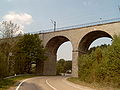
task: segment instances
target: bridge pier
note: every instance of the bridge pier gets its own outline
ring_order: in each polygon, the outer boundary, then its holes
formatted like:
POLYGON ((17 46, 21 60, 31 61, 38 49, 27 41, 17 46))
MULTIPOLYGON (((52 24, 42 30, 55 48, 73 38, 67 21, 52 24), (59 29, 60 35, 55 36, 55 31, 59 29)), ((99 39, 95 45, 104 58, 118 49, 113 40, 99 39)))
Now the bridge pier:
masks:
MULTIPOLYGON (((44 61, 44 68, 43 72, 44 70, 43 75, 56 75, 56 63, 57 55, 52 54, 48 54, 48 60, 44 61)), ((72 53, 73 57, 72 64, 72 77, 78 77, 78 51, 73 51, 72 53)))
POLYGON ((74 51, 73 49, 72 54, 73 58, 72 63, 72 77, 78 77, 78 51, 76 50, 74 51))
POLYGON ((44 60, 44 66, 43 75, 56 75, 56 62, 57 56, 53 54, 48 54, 48 58, 45 62, 44 60))

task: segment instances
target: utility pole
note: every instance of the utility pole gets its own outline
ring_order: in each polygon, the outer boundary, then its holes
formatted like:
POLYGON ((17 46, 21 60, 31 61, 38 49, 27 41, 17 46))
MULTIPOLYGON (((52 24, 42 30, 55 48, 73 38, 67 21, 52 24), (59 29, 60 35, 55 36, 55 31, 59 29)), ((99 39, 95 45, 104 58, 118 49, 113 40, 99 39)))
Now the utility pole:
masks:
POLYGON ((50 19, 53 25, 54 31, 55 33, 56 27, 56 21, 54 21, 51 19, 50 19))
POLYGON ((99 18, 99 22, 98 20, 99 24, 102 24, 102 18, 99 18))

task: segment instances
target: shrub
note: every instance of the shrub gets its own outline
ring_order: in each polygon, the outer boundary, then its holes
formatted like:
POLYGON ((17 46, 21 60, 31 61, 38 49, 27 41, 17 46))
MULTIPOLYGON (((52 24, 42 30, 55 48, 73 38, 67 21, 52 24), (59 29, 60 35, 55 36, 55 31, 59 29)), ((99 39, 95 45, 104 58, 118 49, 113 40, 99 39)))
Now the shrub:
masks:
POLYGON ((111 46, 103 47, 99 47, 94 50, 89 54, 86 54, 79 57, 79 76, 80 80, 85 81, 91 83, 97 82, 98 83, 104 83, 102 84, 106 83, 111 86, 112 85, 114 87, 120 87, 120 36, 115 36, 114 39, 113 44, 111 46))

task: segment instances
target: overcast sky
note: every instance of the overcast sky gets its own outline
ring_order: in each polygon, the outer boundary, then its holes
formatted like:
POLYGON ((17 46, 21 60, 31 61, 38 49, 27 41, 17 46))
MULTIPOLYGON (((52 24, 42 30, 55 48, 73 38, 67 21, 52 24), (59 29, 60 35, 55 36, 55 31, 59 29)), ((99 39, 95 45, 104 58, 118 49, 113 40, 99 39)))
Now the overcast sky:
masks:
MULTIPOLYGON (((53 24, 51 23, 50 19, 55 20, 57 23, 57 27, 61 27, 74 25, 91 22, 95 21, 99 21, 101 17, 104 21, 104 19, 108 19, 120 17, 120 13, 118 7, 119 4, 120 6, 120 0, 0 0, 0 21, 7 20, 11 20, 15 23, 18 23, 24 30, 24 32, 32 32, 49 29, 49 28, 53 28, 53 24)), ((71 59, 70 55, 66 55, 67 58, 64 59, 71 59)), ((70 48, 70 45, 70 44, 65 45, 70 48)), ((67 51, 68 53, 70 49, 67 51)), ((64 45, 64 49, 65 47, 64 45)))

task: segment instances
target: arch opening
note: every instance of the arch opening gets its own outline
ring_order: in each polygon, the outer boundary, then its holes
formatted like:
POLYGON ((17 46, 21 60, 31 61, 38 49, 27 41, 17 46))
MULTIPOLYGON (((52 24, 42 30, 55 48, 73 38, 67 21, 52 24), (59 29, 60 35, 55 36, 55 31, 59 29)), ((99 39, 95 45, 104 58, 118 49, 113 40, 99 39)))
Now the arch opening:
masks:
MULTIPOLYGON (((61 45, 67 43, 65 42, 69 42, 70 44, 70 40, 67 38, 63 36, 57 36, 55 37, 54 37, 48 41, 48 44, 47 42, 46 47, 47 51, 48 59, 49 60, 45 61, 44 68, 44 74, 47 75, 45 74, 50 75, 56 75, 56 69, 57 55, 58 50, 61 45)), ((64 52, 61 53, 64 54, 64 52)), ((60 58, 63 59, 65 58, 60 58)), ((72 54, 72 51, 71 52, 72 54)))
POLYGON ((65 73, 70 74, 72 73, 72 52, 73 48, 72 47, 72 43, 70 41, 66 41, 68 42, 65 42, 59 46, 58 50, 57 51, 57 56, 56 69, 56 74, 58 75, 62 74, 65 75, 65 73))
POLYGON ((50 39, 46 46, 47 50, 52 54, 56 54, 59 47, 59 46, 65 42, 70 41, 69 39, 63 36, 55 36, 57 37, 52 37, 54 38, 50 39))
POLYGON ((61 59, 67 60, 68 62, 68 60, 71 61, 72 59, 72 52, 73 48, 72 47, 72 43, 70 41, 66 41, 68 42, 65 42, 59 46, 59 47, 57 51, 57 61, 61 59))
POLYGON ((103 31, 97 30, 99 31, 93 31, 85 35, 81 40, 79 44, 78 50, 79 52, 79 57, 82 53, 83 54, 87 53, 88 49, 91 47, 92 43, 95 43, 93 42, 103 37, 106 38, 104 37, 111 39, 112 39, 112 36, 107 33, 103 31))
POLYGON ((106 37, 103 37, 99 38, 93 41, 89 47, 89 49, 88 50, 95 47, 105 45, 111 45, 112 43, 112 38, 106 37))

